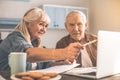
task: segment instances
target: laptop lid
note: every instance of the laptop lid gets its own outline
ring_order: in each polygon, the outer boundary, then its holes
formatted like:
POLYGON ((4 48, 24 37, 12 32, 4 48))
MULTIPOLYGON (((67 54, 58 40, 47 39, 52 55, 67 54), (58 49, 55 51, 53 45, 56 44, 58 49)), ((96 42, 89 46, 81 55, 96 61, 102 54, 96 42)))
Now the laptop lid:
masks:
POLYGON ((97 69, 96 78, 100 78, 108 76, 115 74, 120 73, 120 68, 119 70, 120 66, 120 32, 106 31, 99 31, 98 34, 98 45, 97 49, 98 47, 97 54, 97 69))
POLYGON ((71 70, 64 73, 65 74, 77 76, 88 78, 101 78, 105 77, 119 73, 120 73, 120 61, 119 63, 120 59, 120 32, 106 31, 101 30, 99 31, 98 32, 98 42, 97 49, 98 47, 97 52, 97 67, 95 68, 96 67, 82 68, 75 68, 71 70), (94 72, 95 72, 96 72, 96 75, 90 74, 94 72))

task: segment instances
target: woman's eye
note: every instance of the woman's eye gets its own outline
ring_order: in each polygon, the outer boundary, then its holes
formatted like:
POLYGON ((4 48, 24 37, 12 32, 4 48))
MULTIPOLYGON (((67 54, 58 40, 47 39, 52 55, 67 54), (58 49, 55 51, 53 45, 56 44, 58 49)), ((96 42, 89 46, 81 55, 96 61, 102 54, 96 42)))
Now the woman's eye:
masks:
POLYGON ((47 27, 49 25, 47 24, 41 23, 38 25, 47 27))

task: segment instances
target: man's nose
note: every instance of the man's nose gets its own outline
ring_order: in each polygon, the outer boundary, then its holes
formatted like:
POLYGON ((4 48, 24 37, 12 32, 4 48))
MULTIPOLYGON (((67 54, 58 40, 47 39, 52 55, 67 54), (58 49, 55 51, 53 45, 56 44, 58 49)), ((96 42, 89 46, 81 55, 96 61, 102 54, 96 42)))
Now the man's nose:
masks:
POLYGON ((74 30, 78 31, 79 29, 78 25, 75 25, 75 26, 74 30))

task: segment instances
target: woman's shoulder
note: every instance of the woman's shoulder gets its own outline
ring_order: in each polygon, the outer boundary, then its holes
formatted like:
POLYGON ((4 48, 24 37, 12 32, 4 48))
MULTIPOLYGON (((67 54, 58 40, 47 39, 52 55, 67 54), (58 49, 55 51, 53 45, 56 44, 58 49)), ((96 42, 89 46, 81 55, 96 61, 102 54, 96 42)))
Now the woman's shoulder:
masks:
POLYGON ((21 35, 21 33, 17 31, 14 31, 9 34, 10 35, 21 35))
POLYGON ((18 37, 23 37, 21 33, 17 31, 15 31, 11 32, 8 36, 9 37, 17 38, 18 37))

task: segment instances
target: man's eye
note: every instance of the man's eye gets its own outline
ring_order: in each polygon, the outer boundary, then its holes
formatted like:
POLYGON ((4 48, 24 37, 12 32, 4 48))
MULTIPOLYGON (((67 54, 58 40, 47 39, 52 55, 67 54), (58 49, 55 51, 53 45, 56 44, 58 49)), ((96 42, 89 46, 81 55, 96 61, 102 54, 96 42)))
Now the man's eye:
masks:
POLYGON ((82 26, 82 23, 80 23, 76 25, 81 26, 82 26))
POLYGON ((43 26, 45 24, 42 23, 38 24, 43 26))
POLYGON ((69 24, 69 26, 74 26, 74 24, 69 24))

